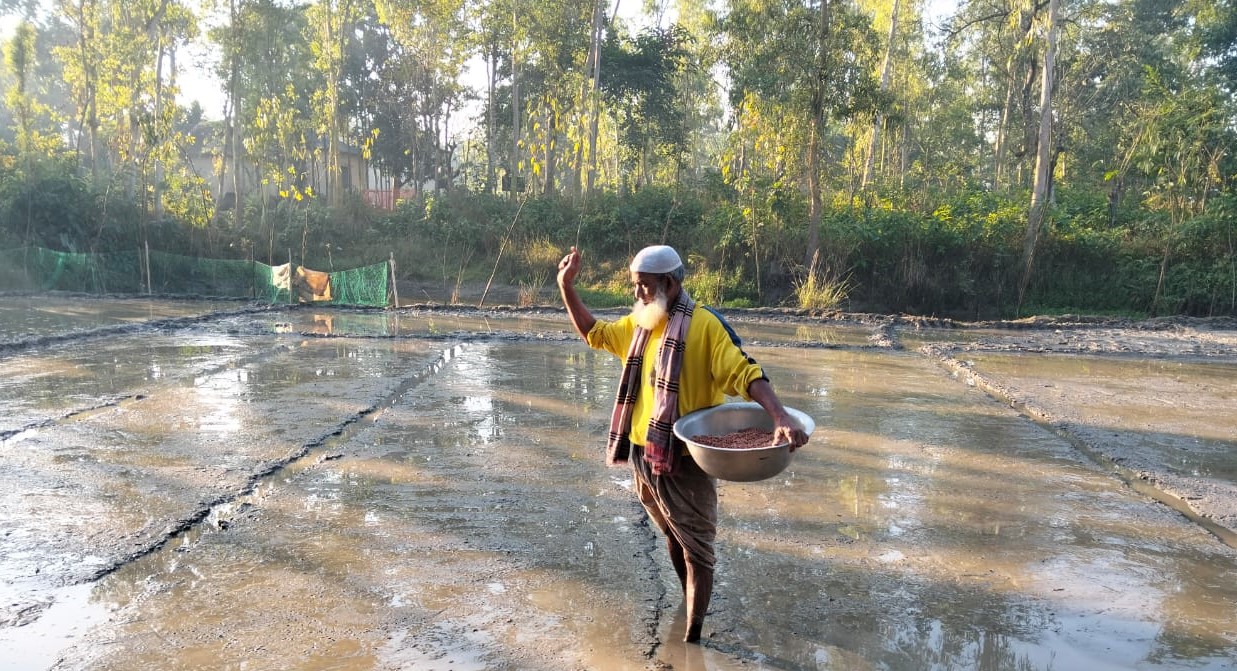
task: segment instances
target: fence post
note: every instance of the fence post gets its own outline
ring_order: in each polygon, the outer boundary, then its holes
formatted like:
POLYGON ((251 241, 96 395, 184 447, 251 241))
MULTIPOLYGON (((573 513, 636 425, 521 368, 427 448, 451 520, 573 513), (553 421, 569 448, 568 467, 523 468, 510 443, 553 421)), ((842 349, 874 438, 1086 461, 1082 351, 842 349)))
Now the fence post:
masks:
POLYGON ((396 279, 396 264, 393 252, 390 252, 389 266, 394 303, 395 308, 399 307, 398 289, 396 279))
POLYGON ((149 245, 148 240, 144 240, 145 254, 145 268, 147 295, 151 295, 153 292, 152 284, 149 245))
POLYGON ((288 276, 289 284, 288 288, 289 294, 289 304, 295 304, 293 293, 294 281, 294 274, 293 259, 290 247, 288 250, 288 276))

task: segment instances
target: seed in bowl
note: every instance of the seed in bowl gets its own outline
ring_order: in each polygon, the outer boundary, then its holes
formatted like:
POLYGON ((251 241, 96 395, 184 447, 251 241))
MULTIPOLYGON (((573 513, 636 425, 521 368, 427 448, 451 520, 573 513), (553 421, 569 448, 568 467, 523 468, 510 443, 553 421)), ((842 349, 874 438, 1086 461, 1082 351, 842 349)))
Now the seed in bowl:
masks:
POLYGON ((749 428, 722 435, 694 435, 691 440, 702 445, 732 449, 749 449, 771 447, 775 445, 773 432, 754 428, 749 428))

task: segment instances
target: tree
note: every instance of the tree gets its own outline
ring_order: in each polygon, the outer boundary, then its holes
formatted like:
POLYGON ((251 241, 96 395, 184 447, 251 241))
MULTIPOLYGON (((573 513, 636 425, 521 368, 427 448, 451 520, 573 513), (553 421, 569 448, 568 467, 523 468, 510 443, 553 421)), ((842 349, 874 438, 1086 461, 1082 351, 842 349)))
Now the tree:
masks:
POLYGON ((305 185, 306 157, 318 144, 314 133, 310 102, 314 92, 323 88, 321 74, 312 67, 313 58, 308 38, 309 26, 305 7, 286 6, 273 0, 235 0, 230 9, 232 19, 228 25, 213 30, 210 36, 222 53, 218 74, 227 84, 228 98, 225 104, 225 121, 229 129, 216 171, 219 175, 227 174, 229 162, 238 208, 244 202, 243 183, 240 179, 243 170, 251 170, 259 182, 272 189, 284 191, 295 188, 298 194, 305 185))
MULTIPOLYGON (((5 106, 13 112, 18 159, 23 168, 23 175, 28 191, 34 172, 33 167, 42 142, 36 124, 42 110, 33 93, 32 75, 35 68, 35 30, 29 22, 23 21, 17 28, 12 39, 4 48, 4 64, 13 77, 13 84, 4 94, 5 106)), ((32 199, 26 198, 24 246, 30 245, 33 238, 33 214, 30 210, 32 199)))
MULTIPOLYGON (((899 12, 901 5, 901 0, 892 0, 889 23, 890 24, 880 76, 880 91, 885 94, 889 89, 892 76, 893 64, 893 55, 898 34, 899 12)), ((873 176, 880 140, 881 131, 886 116, 878 110, 872 125, 871 137, 866 157, 861 184, 861 188, 866 190, 873 176)))
POLYGON ((514 10, 510 0, 494 0, 490 2, 471 5, 470 18, 475 47, 479 51, 485 66, 485 106, 483 114, 485 154, 485 166, 483 188, 487 193, 493 193, 501 187, 497 177, 497 168, 503 161, 502 156, 507 156, 509 167, 515 154, 499 153, 499 127, 505 125, 502 120, 512 118, 510 114, 500 114, 499 83, 502 78, 513 74, 512 62, 515 24, 512 20, 514 10))
POLYGON ((417 189, 425 179, 431 179, 437 188, 449 188, 454 172, 452 161, 453 149, 449 143, 451 114, 460 106, 463 91, 459 81, 468 53, 467 27, 464 3, 459 0, 439 0, 417 4, 387 0, 379 0, 376 4, 378 19, 388 31, 393 42, 391 53, 398 56, 398 66, 387 71, 406 80, 404 84, 388 80, 388 91, 397 92, 386 114, 402 114, 400 140, 407 143, 409 170, 417 189))
POLYGON ((77 128, 76 133, 78 154, 82 155, 82 143, 86 144, 85 152, 93 184, 98 185, 100 178, 100 152, 98 98, 100 83, 98 71, 101 59, 99 39, 101 17, 97 0, 59 0, 56 4, 56 9, 73 31, 74 43, 59 48, 57 55, 64 64, 64 73, 77 109, 77 128))
POLYGON ((37 53, 36 46, 36 29, 28 22, 22 22, 17 26, 12 39, 4 48, 4 65, 14 81, 4 95, 5 106, 13 115, 16 149, 28 175, 31 171, 30 167, 44 144, 44 137, 39 131, 40 122, 46 122, 49 111, 37 98, 35 77, 37 53))
POLYGON ((1026 288, 1032 273, 1035 250, 1043 223, 1051 189, 1055 148, 1053 144, 1053 97, 1059 14, 1059 0, 1049 0, 1047 31, 1047 38, 1045 48, 1040 100, 1040 121, 1037 139, 1036 169, 1023 252, 1024 266, 1023 277, 1019 293, 1019 308, 1021 307, 1026 288))
POLYGON ((1166 274, 1180 231, 1189 220, 1202 214, 1211 198, 1230 179, 1224 167, 1237 147, 1237 137, 1231 124, 1232 112, 1224 103, 1225 94, 1217 88, 1200 82, 1192 82, 1180 87, 1170 87, 1155 71, 1149 71, 1146 78, 1146 93, 1131 128, 1123 165, 1125 170, 1135 170, 1150 182, 1144 202, 1149 211, 1165 214, 1166 222, 1157 232, 1161 253, 1156 285, 1151 304, 1153 315, 1161 311, 1166 274))
POLYGON ((1237 3, 1233 0, 1190 0, 1187 4, 1187 15, 1194 18, 1195 42, 1201 47, 1201 55, 1215 62, 1215 72, 1229 92, 1237 91, 1237 3))
POLYGON ((779 124, 764 131, 784 136, 772 145, 780 147, 778 158, 765 157, 765 163, 805 184, 809 200, 804 265, 810 265, 817 256, 823 207, 823 171, 830 154, 834 122, 871 117, 880 106, 879 86, 875 78, 879 38, 875 35, 869 19, 842 0, 823 0, 817 4, 802 4, 794 0, 763 2, 744 0, 735 4, 721 25, 725 42, 723 62, 728 66, 732 79, 731 100, 741 116, 747 110, 768 109, 762 116, 779 124), (786 152, 786 143, 805 148, 798 156, 786 152))
POLYGON ((343 193, 339 160, 339 146, 344 127, 340 116, 341 112, 344 55, 352 35, 351 30, 360 16, 361 4, 359 0, 316 0, 307 10, 310 49, 313 56, 313 67, 321 76, 322 87, 314 92, 312 100, 317 136, 325 140, 325 180, 326 198, 331 206, 338 207, 342 202, 343 193))
POLYGON ((608 65, 601 78, 601 91, 618 118, 627 160, 627 172, 633 176, 632 186, 650 186, 654 177, 651 161, 655 153, 672 161, 677 168, 687 151, 683 109, 680 105, 681 98, 676 85, 680 74, 687 69, 689 55, 686 46, 690 39, 685 31, 676 26, 666 29, 650 29, 631 39, 623 39, 613 33, 602 46, 602 57, 608 65))

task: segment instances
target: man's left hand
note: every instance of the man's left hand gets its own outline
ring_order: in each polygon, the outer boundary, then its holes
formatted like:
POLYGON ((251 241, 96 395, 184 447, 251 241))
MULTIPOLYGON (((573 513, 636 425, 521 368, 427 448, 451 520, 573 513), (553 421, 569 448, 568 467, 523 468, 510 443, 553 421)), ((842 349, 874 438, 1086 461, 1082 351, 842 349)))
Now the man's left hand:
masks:
POLYGON ((775 444, 789 443, 792 452, 808 442, 808 435, 800 423, 788 413, 775 420, 774 439, 775 444))

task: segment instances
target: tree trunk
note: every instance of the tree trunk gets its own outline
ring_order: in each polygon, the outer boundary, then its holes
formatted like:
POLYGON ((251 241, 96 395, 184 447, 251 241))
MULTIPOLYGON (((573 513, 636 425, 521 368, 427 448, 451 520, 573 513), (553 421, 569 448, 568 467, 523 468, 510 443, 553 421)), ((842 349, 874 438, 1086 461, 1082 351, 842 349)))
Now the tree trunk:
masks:
POLYGON ((1023 253, 1024 269, 1019 293, 1018 308, 1020 313, 1032 272, 1035 251, 1044 218, 1051 187, 1052 143, 1053 126, 1052 115, 1052 96, 1054 84, 1055 54, 1057 45, 1059 0, 1049 0, 1048 36, 1043 65, 1040 101, 1040 118, 1037 142, 1036 170, 1023 253))
MULTIPOLYGON (((892 54, 896 37, 900 5, 900 0, 892 0, 891 18, 886 51, 882 67, 880 89, 882 93, 888 90, 890 83, 892 68, 892 54)), ((884 120, 884 114, 877 112, 873 123, 870 143, 865 166, 860 186, 861 190, 866 190, 873 177, 877 153, 880 146, 880 138, 884 120)))
POLYGON ((520 110, 519 68, 518 51, 519 19, 513 8, 512 59, 512 83, 511 87, 512 103, 512 148, 508 170, 510 195, 514 199, 519 189, 519 151, 521 108, 520 110))
MULTIPOLYGON (((162 82, 164 58, 166 54, 173 61, 171 66, 174 70, 174 56, 168 53, 160 38, 156 60, 154 122, 159 130, 158 136, 160 143, 164 141, 162 129, 163 105, 163 86, 162 82)), ((163 216, 162 187, 164 180, 164 166, 162 160, 156 160, 153 190, 153 202, 154 218, 157 223, 163 216)))
POLYGON ((544 187, 542 191, 542 195, 549 195, 555 191, 557 177, 556 171, 557 155, 557 146, 556 139, 558 128, 557 122, 558 118, 557 109, 553 106, 543 106, 543 120, 542 127, 548 129, 544 145, 544 187))
POLYGON ((486 137, 486 171, 485 192, 492 195, 495 191, 495 175, 496 171, 494 162, 495 148, 496 118, 495 120, 496 107, 495 92, 497 81, 497 52, 496 45, 491 44, 486 56, 487 76, 487 114, 486 137))
POLYGON ((823 201, 820 181, 821 157, 820 135, 825 127, 825 99, 824 82, 827 76, 830 20, 830 0, 822 0, 820 7, 820 19, 818 37, 818 48, 816 74, 817 84, 812 96, 811 109, 812 114, 807 161, 807 176, 810 202, 809 207, 808 236, 804 259, 804 266, 810 266, 819 251, 823 201))
MULTIPOLYGON (((242 225, 243 201, 240 186, 240 165, 242 145, 239 130, 240 116, 242 108, 241 101, 238 48, 234 43, 232 47, 228 88, 228 94, 231 99, 231 113, 227 124, 228 136, 226 140, 230 145, 231 153, 231 172, 232 190, 234 198, 233 217, 234 230, 239 231, 242 225)), ((230 0, 231 28, 235 32, 239 23, 239 12, 236 0, 230 0)))
POLYGON ((994 162, 994 174, 993 183, 998 189, 1007 182, 1006 169, 1008 146, 1009 128, 1013 113, 1016 85, 1013 71, 1014 60, 1012 57, 1009 61, 1009 70, 1006 85, 1006 95, 1000 118, 998 122, 994 162))
MULTIPOLYGON (((598 167, 597 152, 600 110, 599 91, 600 65, 600 52, 603 14, 600 4, 605 0, 595 0, 592 34, 591 59, 589 63, 591 84, 588 103, 589 125, 588 163, 585 190, 586 197, 595 187, 598 167)), ((616 17, 619 5, 619 0, 615 0, 614 9, 611 15, 616 17)))
POLYGON ((100 181, 99 170, 98 133, 99 127, 97 101, 97 88, 98 78, 91 47, 95 40, 93 24, 97 10, 94 1, 79 0, 75 6, 79 23, 78 42, 79 55, 82 60, 83 82, 82 119, 88 146, 92 186, 98 186, 100 181), (89 5, 90 15, 86 14, 89 5))

